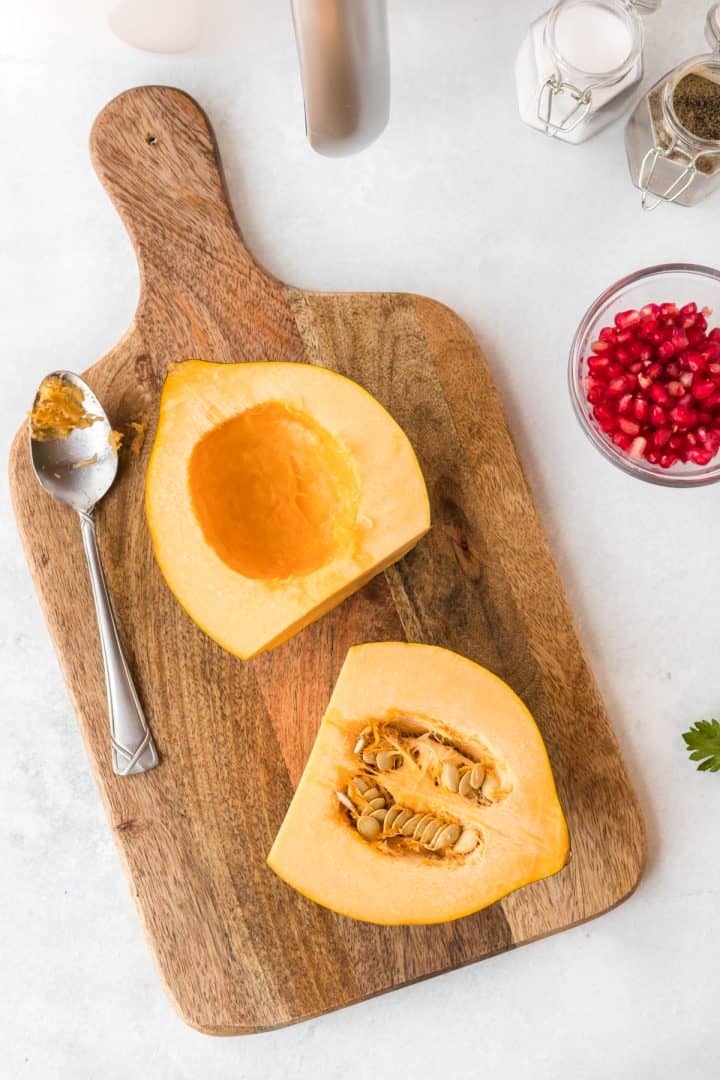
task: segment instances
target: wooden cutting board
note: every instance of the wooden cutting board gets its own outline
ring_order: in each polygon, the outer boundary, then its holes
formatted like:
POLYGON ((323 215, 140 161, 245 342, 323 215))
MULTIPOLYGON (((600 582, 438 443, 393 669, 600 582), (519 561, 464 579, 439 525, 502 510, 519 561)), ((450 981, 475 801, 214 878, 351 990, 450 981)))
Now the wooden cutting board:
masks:
POLYGON ((11 449, 11 483, 19 529, 102 797, 160 976, 183 1019, 203 1031, 220 1034, 253 1032, 298 1021, 531 941, 602 913, 632 893, 642 869, 646 842, 641 814, 580 643, 481 350, 463 321, 436 301, 407 294, 318 293, 286 286, 259 267, 244 246, 228 202, 212 131, 198 104, 175 88, 143 87, 119 95, 97 118, 91 140, 93 162, 134 243, 143 282, 136 318, 122 341, 85 374, 118 429, 146 418, 149 434, 140 456, 124 452, 117 482, 97 512, 99 540, 119 628, 162 760, 158 769, 126 780, 112 774, 101 657, 76 516, 41 492, 31 472, 25 426, 11 449), (224 653, 189 620, 164 585, 152 553, 143 511, 143 484, 162 382, 169 364, 191 357, 220 361, 305 361, 336 369, 371 390, 403 426, 418 454, 430 493, 434 526, 406 558, 287 644, 249 663, 224 653), (529 886, 476 916, 432 927, 383 928, 338 917, 296 894, 268 869, 264 860, 291 798, 346 651, 353 642, 405 638, 450 647, 505 678, 533 711, 546 742, 572 836, 573 860, 558 876, 529 886))

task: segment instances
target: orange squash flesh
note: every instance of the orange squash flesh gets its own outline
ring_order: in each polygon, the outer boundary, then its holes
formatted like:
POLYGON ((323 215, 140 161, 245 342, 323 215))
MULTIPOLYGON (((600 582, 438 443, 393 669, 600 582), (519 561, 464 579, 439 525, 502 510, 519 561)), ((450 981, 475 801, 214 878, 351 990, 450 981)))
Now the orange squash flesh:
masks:
POLYGON ((530 713, 509 687, 493 674, 455 653, 437 647, 403 643, 376 643, 357 646, 349 651, 299 785, 267 860, 271 868, 290 885, 315 902, 355 919, 384 924, 422 924, 452 920, 478 911, 518 888, 561 870, 570 855, 568 833, 543 741, 530 713), (359 773, 381 787, 390 803, 475 832, 478 845, 467 854, 428 850, 421 844, 396 835, 369 841, 359 834, 356 821, 338 796, 359 773), (471 762, 482 762, 488 778, 476 802, 440 784, 432 755, 459 754, 471 762), (368 725, 400 737, 401 746, 413 748, 399 767, 384 772, 363 763, 356 747, 368 725))
POLYGON ((325 368, 293 363, 218 364, 192 360, 173 366, 162 392, 156 436, 148 466, 145 499, 146 515, 157 561, 170 589, 191 617, 220 645, 244 659, 279 644, 330 609, 412 548, 430 526, 428 497, 420 467, 407 437, 385 409, 359 385, 325 368))
POLYGON ((284 578, 317 570, 333 557, 351 550, 359 500, 358 481, 350 461, 337 440, 305 413, 279 402, 266 402, 254 406, 208 431, 193 448, 189 464, 189 481, 193 507, 207 541, 228 566, 249 578, 284 578))

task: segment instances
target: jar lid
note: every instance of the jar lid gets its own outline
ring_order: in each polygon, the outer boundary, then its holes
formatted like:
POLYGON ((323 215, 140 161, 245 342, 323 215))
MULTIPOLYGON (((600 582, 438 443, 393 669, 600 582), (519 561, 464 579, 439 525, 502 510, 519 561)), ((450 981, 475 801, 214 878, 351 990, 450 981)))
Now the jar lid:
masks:
POLYGON ((714 3, 710 8, 708 12, 705 27, 705 35, 708 45, 714 50, 720 50, 720 3, 714 3))

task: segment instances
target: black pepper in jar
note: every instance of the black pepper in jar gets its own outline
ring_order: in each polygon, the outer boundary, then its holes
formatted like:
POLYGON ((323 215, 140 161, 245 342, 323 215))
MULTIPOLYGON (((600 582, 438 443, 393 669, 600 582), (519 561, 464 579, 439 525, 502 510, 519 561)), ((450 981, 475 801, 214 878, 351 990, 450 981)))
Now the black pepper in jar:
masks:
POLYGON ((675 113, 682 126, 693 135, 704 140, 720 141, 720 84, 704 74, 695 71, 687 74, 675 86, 672 100, 675 113))

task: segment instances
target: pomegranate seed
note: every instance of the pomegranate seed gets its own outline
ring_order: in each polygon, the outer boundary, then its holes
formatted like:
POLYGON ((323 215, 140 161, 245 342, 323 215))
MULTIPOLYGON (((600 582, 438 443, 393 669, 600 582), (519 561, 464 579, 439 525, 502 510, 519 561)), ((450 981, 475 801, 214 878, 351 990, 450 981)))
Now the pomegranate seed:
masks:
POLYGON ((720 326, 710 331, 708 335, 708 339, 713 342, 720 343, 720 326))
POLYGON ((675 425, 679 428, 689 428, 695 423, 697 414, 692 410, 682 405, 676 405, 670 412, 670 418, 675 425))
POLYGON ((692 396, 698 401, 703 401, 710 397, 716 390, 715 383, 711 380, 700 379, 696 376, 692 376, 692 396))
POLYGON ((678 311, 677 305, 674 303, 667 302, 660 305, 660 312, 663 317, 666 318, 677 315, 678 311))
POLYGON ((662 360, 667 360, 676 354, 677 349, 672 340, 664 340, 659 345, 657 351, 658 357, 662 360))
POLYGON ((590 347, 593 353, 600 355, 601 354, 606 354, 610 352, 611 347, 609 343, 603 340, 597 340, 592 342, 590 347))
POLYGON ((644 318, 652 316, 652 317, 656 317, 660 315, 660 306, 655 303, 650 303, 643 306, 640 310, 640 315, 644 318))
POLYGON ((650 405, 650 421, 654 427, 660 428, 665 426, 668 422, 667 414, 661 406, 657 404, 650 405))
POLYGON ((659 449, 665 446, 670 438, 672 433, 670 428, 664 427, 655 430, 652 435, 652 441, 654 446, 659 449))
POLYGON ((656 315, 651 315, 643 318, 639 327, 638 333, 641 338, 648 339, 658 328, 658 323, 656 315))
POLYGON ((689 342, 692 347, 697 347, 705 343, 705 335, 703 331, 695 328, 691 328, 687 330, 687 334, 689 342))
POLYGON ((698 372, 704 368, 706 362, 704 357, 696 350, 688 349, 680 356, 679 361, 682 368, 691 372, 698 372))
POLYGON ((712 376, 716 379, 720 376, 720 363, 715 362, 707 363, 707 370, 708 374, 712 376))
POLYGON ((646 455, 646 459, 649 463, 653 464, 657 464, 659 460, 659 455, 654 451, 649 451, 646 455))
POLYGON ((663 369, 662 364, 657 361, 651 364, 650 364, 645 373, 652 379, 656 379, 663 373, 663 369))
POLYGON ((667 453, 660 456, 659 463, 661 467, 666 469, 672 466, 676 462, 677 458, 673 453, 667 453))
POLYGON ((652 379, 646 374, 648 373, 638 373, 638 384, 642 389, 647 390, 652 384, 652 379))
POLYGON ((627 393, 620 398, 617 408, 618 415, 622 416, 630 412, 633 401, 633 397, 631 393, 627 393))
POLYGON ((628 453, 632 445, 632 438, 620 431, 616 431, 612 436, 612 442, 628 453))
POLYGON ((709 362, 713 361, 717 362, 720 358, 720 344, 716 341, 707 341, 706 339, 700 351, 705 360, 709 362))
POLYGON ((649 389, 649 394, 653 401, 661 405, 668 405, 670 402, 670 397, 666 389, 658 383, 654 383, 649 389))
POLYGON ((715 393, 706 399, 705 403, 704 403, 707 409, 717 409, 720 405, 720 390, 716 390, 715 393))
POLYGON ((676 328, 672 331, 671 341, 677 353, 686 349, 689 345, 689 341, 682 329, 676 328))
POLYGON ((612 327, 605 327, 600 331, 599 338, 600 341, 613 345, 617 343, 617 330, 612 327))
POLYGON ((587 361, 588 367, 591 372, 596 375, 607 373, 610 366, 610 362, 608 357, 604 355, 589 356, 587 361))
POLYGON ((704 410, 698 411, 698 424, 704 426, 712 424, 713 420, 712 414, 704 410))
POLYGON ((664 328, 659 328, 649 335, 649 339, 652 344, 658 347, 670 338, 670 331, 664 328))
POLYGON ((679 376, 679 380, 683 387, 687 390, 691 387, 694 377, 692 373, 687 371, 682 371, 679 376))
POLYGON ((640 434, 640 425, 635 421, 623 416, 618 419, 618 426, 620 430, 627 435, 634 437, 640 434))
POLYGON ((623 345, 618 345, 615 350, 615 358, 618 363, 626 366, 634 360, 630 349, 623 345))
POLYGON ((648 417, 650 409, 647 400, 641 397, 635 397, 633 401, 632 412, 636 419, 641 422, 645 422, 648 417))
POLYGON ((690 302, 680 308, 679 313, 680 317, 694 316, 698 310, 696 302, 690 302))
POLYGON ((685 436, 685 443, 686 447, 691 448, 695 448, 698 444, 698 440, 694 432, 688 431, 685 436))
POLYGON ((601 404, 605 399, 606 393, 605 388, 599 385, 591 388, 587 394, 587 398, 590 404, 595 405, 601 404))
POLYGON ((672 435, 668 441, 668 444, 671 449, 678 452, 683 450, 685 446, 685 436, 677 433, 672 435))
POLYGON ((685 392, 684 388, 681 382, 675 380, 666 384, 667 393, 676 398, 681 398, 685 392))
POLYGON ((652 351, 651 347, 634 337, 628 344, 628 347, 632 355, 634 360, 640 360, 644 362, 649 361, 652 356, 652 351))
POLYGON ((629 455, 634 458, 641 458, 646 450, 647 444, 647 439, 640 436, 634 439, 629 451, 629 455))
POLYGON ((632 388, 629 383, 629 379, 626 375, 621 375, 610 380, 607 387, 607 392, 608 396, 619 397, 629 392, 632 388))
POLYGON ((644 365, 641 361, 637 361, 629 365, 628 371, 639 376, 642 373, 644 365))
POLYGON ((694 449, 689 454, 689 459, 698 465, 703 466, 709 463, 713 456, 712 452, 708 450, 704 450, 694 449))
POLYGON ((707 327, 707 321, 703 314, 698 314, 695 318, 694 323, 694 327, 699 330, 706 331, 707 327))
POLYGON ((602 424, 602 423, 614 421, 614 412, 606 405, 600 404, 593 409, 593 413, 597 420, 602 424))
POLYGON ((623 375, 623 369, 622 365, 615 363, 611 363, 608 369, 608 374, 609 378, 617 378, 623 375))
POLYGON ((616 328, 621 331, 628 330, 639 325, 642 317, 639 311, 633 309, 622 312, 616 315, 614 320, 616 328))

